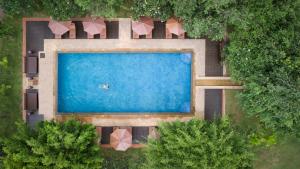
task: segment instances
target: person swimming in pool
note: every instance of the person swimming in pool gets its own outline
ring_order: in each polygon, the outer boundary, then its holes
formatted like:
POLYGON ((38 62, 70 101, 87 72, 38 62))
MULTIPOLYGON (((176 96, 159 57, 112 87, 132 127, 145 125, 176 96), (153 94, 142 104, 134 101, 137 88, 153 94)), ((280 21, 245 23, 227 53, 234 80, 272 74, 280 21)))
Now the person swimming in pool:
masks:
POLYGON ((108 90, 110 86, 108 86, 110 85, 106 83, 101 85, 103 86, 101 88, 105 90, 108 90))

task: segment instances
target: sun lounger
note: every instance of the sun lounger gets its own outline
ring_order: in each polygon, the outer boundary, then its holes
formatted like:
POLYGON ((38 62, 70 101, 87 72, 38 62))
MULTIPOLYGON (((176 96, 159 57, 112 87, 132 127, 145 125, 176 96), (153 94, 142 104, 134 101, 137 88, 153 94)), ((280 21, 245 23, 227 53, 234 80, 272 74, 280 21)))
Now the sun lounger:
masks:
POLYGON ((70 27, 69 34, 69 38, 72 39, 76 39, 76 28, 74 23, 71 23, 69 29, 70 27))
MULTIPOLYGON (((113 127, 101 127, 101 133, 100 131, 101 135, 101 139, 100 143, 103 144, 109 144, 110 142, 110 135, 113 131, 113 127)), ((96 128, 97 132, 99 131, 98 128, 98 127, 96 128)))
POLYGON ((32 112, 36 112, 38 109, 38 90, 36 89, 27 89, 25 95, 24 100, 25 98, 25 110, 32 112))
POLYGON ((27 77, 36 77, 38 73, 38 57, 36 56, 27 56, 29 57, 25 57, 25 72, 27 77))

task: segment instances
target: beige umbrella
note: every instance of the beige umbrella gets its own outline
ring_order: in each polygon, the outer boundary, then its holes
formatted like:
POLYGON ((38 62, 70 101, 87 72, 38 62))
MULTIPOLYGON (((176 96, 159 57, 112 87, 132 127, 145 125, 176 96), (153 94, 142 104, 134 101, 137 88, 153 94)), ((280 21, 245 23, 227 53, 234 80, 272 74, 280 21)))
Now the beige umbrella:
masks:
POLYGON ((84 31, 91 35, 99 34, 103 32, 106 28, 106 24, 105 24, 104 20, 99 18, 99 19, 94 20, 90 19, 86 21, 82 22, 83 23, 84 31))
POLYGON ((110 143, 113 148, 118 151, 126 151, 130 146, 131 148, 132 142, 132 136, 130 132, 126 129, 116 129, 110 136, 110 143))
POLYGON ((62 35, 69 31, 69 27, 71 23, 71 21, 61 22, 56 21, 52 20, 50 20, 48 26, 53 33, 54 34, 58 35, 62 35))
POLYGON ((172 33, 178 35, 178 36, 186 32, 185 31, 183 28, 182 23, 183 22, 176 20, 178 19, 172 18, 170 19, 168 19, 166 25, 166 27, 170 33, 172 33))
POLYGON ((152 31, 154 27, 154 23, 152 18, 143 16, 137 21, 133 21, 132 24, 132 28, 133 32, 134 32, 139 35, 146 35, 150 33, 152 32, 150 31, 152 31))

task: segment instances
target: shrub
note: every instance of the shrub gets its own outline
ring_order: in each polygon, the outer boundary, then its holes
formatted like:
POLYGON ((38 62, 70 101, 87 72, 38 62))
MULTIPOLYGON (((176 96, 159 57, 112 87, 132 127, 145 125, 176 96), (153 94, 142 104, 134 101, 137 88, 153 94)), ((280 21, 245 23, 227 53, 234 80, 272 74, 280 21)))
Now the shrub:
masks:
POLYGON ((4 10, 5 13, 9 15, 16 16, 20 16, 28 14, 31 14, 34 10, 38 9, 40 3, 39 0, 0 0, 0 5, 4 10))
POLYGON ((85 12, 85 11, 74 2, 74 0, 43 0, 42 2, 44 10, 51 16, 54 18, 52 19, 61 20, 67 20, 71 18, 71 17, 80 16, 86 13, 85 12))
POLYGON ((134 0, 132 8, 133 16, 134 19, 138 19, 141 16, 150 16, 154 18, 158 18, 162 20, 166 20, 173 15, 173 10, 171 5, 168 0, 134 0))
POLYGON ((43 168, 48 169, 56 168, 65 169, 69 168, 84 169, 88 168, 91 169, 97 169, 101 168, 102 160, 99 148, 95 141, 96 137, 95 128, 89 124, 81 124, 79 121, 71 120, 64 123, 58 123, 53 121, 47 122, 47 121, 39 123, 37 127, 33 130, 28 128, 25 124, 18 124, 17 132, 14 134, 12 138, 5 140, 3 148, 5 155, 3 158, 3 163, 6 168, 43 168))
POLYGON ((240 133, 233 129, 227 119, 223 119, 215 122, 209 122, 201 120, 192 120, 188 122, 182 122, 164 123, 159 126, 160 139, 156 140, 150 140, 146 152, 146 161, 145 168, 153 168, 168 169, 172 168, 189 169, 197 169, 201 168, 210 169, 217 169, 224 168, 222 169, 243 168, 253 168, 251 163, 253 154, 250 150, 250 144, 247 139, 247 136, 240 133))
POLYGON ((120 9, 122 5, 124 0, 75 0, 75 3, 83 9, 89 13, 93 16, 112 17, 116 17, 117 15, 117 13, 120 9))

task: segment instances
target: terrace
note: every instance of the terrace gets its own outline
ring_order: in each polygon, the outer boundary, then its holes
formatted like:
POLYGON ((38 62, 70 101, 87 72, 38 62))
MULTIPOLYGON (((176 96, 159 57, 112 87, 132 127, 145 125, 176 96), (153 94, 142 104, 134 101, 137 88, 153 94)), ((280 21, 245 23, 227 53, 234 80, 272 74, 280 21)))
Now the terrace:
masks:
MULTIPOLYGON (((26 94, 26 89, 31 88, 38 90, 38 110, 33 113, 24 109, 23 116, 30 123, 42 120, 49 120, 53 119, 60 120, 64 120, 75 116, 79 120, 91 123, 98 127, 98 132, 102 134, 101 143, 105 145, 109 142, 109 134, 113 133, 112 127, 119 126, 128 126, 133 127, 132 131, 134 143, 143 142, 153 127, 158 125, 160 121, 188 120, 194 117, 200 118, 211 119, 222 116, 225 112, 225 89, 238 89, 241 87, 231 82, 225 71, 221 61, 219 43, 204 39, 192 39, 188 37, 184 39, 178 39, 179 37, 173 36, 174 39, 166 39, 166 22, 154 21, 154 27, 151 40, 142 35, 139 39, 133 39, 133 35, 131 27, 131 19, 120 19, 106 20, 106 39, 100 39, 100 35, 94 36, 94 39, 89 39, 81 24, 82 18, 72 20, 76 28, 76 39, 69 39, 69 33, 64 34, 61 39, 54 39, 54 35, 48 27, 49 18, 25 18, 23 21, 23 60, 26 60, 27 51, 34 51, 38 54, 38 74, 32 78, 26 78, 26 73, 23 74, 23 89, 26 94), (161 114, 136 114, 128 113, 120 115, 112 114, 80 114, 75 113, 69 114, 57 114, 57 52, 111 52, 113 51, 139 51, 143 52, 156 51, 161 51, 165 52, 172 51, 192 51, 193 55, 192 70, 192 99, 191 112, 187 114, 173 114, 169 113, 161 114)), ((26 66, 24 65, 24 71, 26 66)))

